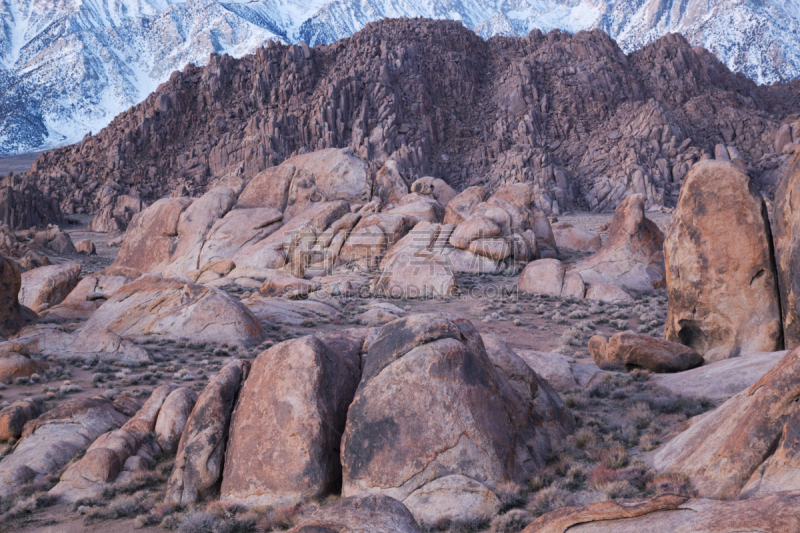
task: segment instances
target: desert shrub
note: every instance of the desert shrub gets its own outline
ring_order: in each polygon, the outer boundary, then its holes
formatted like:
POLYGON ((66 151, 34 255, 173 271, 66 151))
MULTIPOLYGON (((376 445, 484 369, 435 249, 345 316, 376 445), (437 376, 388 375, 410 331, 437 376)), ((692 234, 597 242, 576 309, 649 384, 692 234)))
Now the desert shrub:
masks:
POLYGON ((550 486, 535 493, 528 504, 527 509, 531 515, 537 517, 556 509, 570 505, 572 501, 572 496, 570 492, 562 488, 554 486, 550 486))
POLYGON ((575 442, 576 446, 580 449, 585 449, 594 445, 596 440, 595 432, 591 429, 587 427, 583 427, 578 430, 575 434, 575 442))
POLYGON ((514 508, 524 506, 526 500, 523 488, 518 484, 511 482, 504 483, 501 483, 496 486, 494 491, 501 503, 501 512, 514 508))
POLYGON ((490 524, 490 533, 517 533, 521 531, 532 521, 532 516, 527 512, 520 509, 512 509, 506 513, 493 518, 490 524))

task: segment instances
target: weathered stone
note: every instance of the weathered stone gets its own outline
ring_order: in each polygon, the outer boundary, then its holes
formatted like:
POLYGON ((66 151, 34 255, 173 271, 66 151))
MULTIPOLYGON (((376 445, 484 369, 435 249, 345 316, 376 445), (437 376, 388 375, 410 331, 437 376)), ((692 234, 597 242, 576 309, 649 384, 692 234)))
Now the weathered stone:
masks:
POLYGON ((393 253, 383 267, 378 277, 374 280, 372 288, 374 294, 388 296, 394 298, 443 298, 452 295, 457 289, 457 283, 452 271, 444 264, 425 257, 416 256, 412 253, 406 252, 393 253))
POLYGON ((85 451, 100 435, 125 423, 127 417, 115 409, 114 404, 104 397, 94 397, 69 400, 25 424, 21 438, 13 452, 0 461, 0 497, 4 498, 16 492, 21 485, 41 479, 47 475, 58 471, 77 455, 85 451))
POLYGON ((655 374, 651 376, 650 381, 683 396, 707 397, 713 399, 726 399, 750 387, 774 367, 786 353, 785 351, 750 354, 746 357, 728 359, 704 365, 687 371, 674 374, 655 374))
POLYGON ((220 290, 175 279, 167 279, 149 274, 123 286, 104 304, 102 313, 95 313, 82 328, 87 329, 105 328, 123 337, 136 337, 153 336, 176 339, 187 337, 199 342, 228 343, 243 345, 259 344, 265 336, 263 329, 251 312, 241 303, 220 290))
POLYGON ((341 481, 340 442, 347 415, 347 408, 352 400, 360 377, 360 351, 364 340, 362 336, 341 336, 332 347, 313 335, 283 342, 262 353, 255 361, 239 397, 235 418, 232 423, 221 489, 222 499, 252 505, 291 505, 306 500, 325 496, 334 490, 341 481))
POLYGON ((35 373, 41 373, 50 366, 34 359, 29 356, 28 349, 23 345, 13 342, 0 343, 0 382, 10 384, 15 380, 22 377, 28 378, 35 373))
POLYGON ((24 399, 16 401, 10 405, 0 410, 0 441, 7 441, 11 439, 16 439, 21 436, 24 424, 30 420, 37 417, 41 412, 41 407, 37 402, 30 399, 24 399))
POLYGON ((800 349, 788 353, 766 374, 748 389, 734 396, 713 411, 692 418, 684 431, 660 449, 655 457, 655 466, 660 470, 678 471, 688 475, 699 496, 718 498, 745 497, 777 490, 800 490, 800 464, 796 463, 798 440, 794 436, 797 426, 798 409, 795 400, 800 392, 800 349))
POLYGON ((301 520, 300 524, 291 529, 286 533, 344 533, 348 532, 359 533, 422 533, 414 517, 402 503, 390 497, 379 494, 360 494, 340 499, 333 503, 324 506, 314 512, 308 517, 301 520))
POLYGON ((536 426, 533 415, 512 387, 502 388, 502 378, 487 355, 480 337, 468 321, 445 315, 415 315, 386 324, 369 348, 359 388, 348 412, 348 420, 343 441, 343 495, 350 495, 365 491, 378 492, 403 500, 428 483, 434 471, 438 476, 459 475, 478 480, 489 488, 505 481, 518 479, 538 470, 549 453, 548 435, 536 426))
POLYGON ((683 496, 666 494, 644 501, 610 501, 597 503, 584 507, 567 507, 546 514, 529 525, 523 533, 623 533, 657 532, 662 533, 690 533, 703 532, 726 533, 754 532, 765 533, 781 533, 798 530, 800 522, 793 508, 800 502, 800 492, 784 492, 746 500, 724 501, 704 499, 688 499, 683 496))
POLYGON ((584 281, 589 284, 606 282, 617 284, 623 287, 636 290, 649 290, 665 288, 663 235, 656 225, 645 217, 644 210, 646 199, 644 195, 634 194, 623 201, 617 208, 611 223, 607 239, 595 254, 575 264, 571 270, 581 275, 584 281))
POLYGON ((800 192, 800 154, 792 158, 788 171, 783 177, 775 193, 773 216, 774 223, 773 230, 774 251, 783 324, 784 347, 791 350, 800 344, 800 276, 800 214, 793 200, 800 192))
POLYGON ((186 387, 181 387, 171 392, 162 405, 155 423, 154 431, 158 444, 165 453, 173 453, 177 452, 179 441, 184 430, 189 417, 197 400, 197 393, 186 387))
POLYGON ((198 502, 214 490, 222 475, 223 459, 229 431, 229 425, 236 398, 249 370, 250 364, 245 361, 237 360, 226 365, 212 379, 200 395, 188 420, 180 440, 173 471, 168 483, 165 501, 182 505, 187 505, 198 502))
POLYGON ((600 342, 590 339, 589 346, 590 353, 599 367, 611 364, 642 368, 658 373, 681 372, 702 365, 703 357, 693 350, 684 345, 646 335, 624 332, 615 333, 607 342, 600 342))
POLYGON ((749 353, 780 350, 783 344, 777 280, 772 252, 770 228, 764 200, 747 175, 729 164, 715 161, 704 161, 695 165, 687 176, 664 244, 669 302, 664 337, 669 340, 687 345, 712 362, 749 353))
POLYGON ((22 326, 22 319, 20 315, 20 305, 18 297, 21 285, 21 275, 19 269, 14 262, 0 255, 0 336, 7 337, 19 331, 22 326))
POLYGON ((448 183, 441 179, 426 176, 415 181, 410 188, 410 193, 417 193, 431 196, 437 200, 442 206, 446 206, 452 199, 456 197, 457 193, 448 183))
POLYGON ((446 206, 445 211, 444 223, 456 226, 460 224, 470 216, 477 205, 483 202, 488 196, 485 188, 478 186, 473 186, 466 189, 450 200, 446 206))
POLYGON ((519 290, 525 293, 550 295, 560 297, 574 296, 579 298, 583 298, 582 281, 578 275, 577 279, 571 277, 570 282, 566 284, 567 267, 556 259, 539 259, 528 264, 519 276, 518 285, 519 290), (568 290, 564 291, 565 285, 568 290))
POLYGON ((467 523, 489 520, 498 514, 502 504, 496 495, 484 485, 468 477, 456 474, 439 478, 423 486, 412 493, 403 502, 414 517, 423 525, 433 525, 447 520, 459 523, 467 523))
POLYGON ((596 282, 590 285, 586 291, 585 295, 586 299, 616 304, 623 303, 633 303, 634 299, 630 294, 617 284, 611 283, 596 282))
POLYGON ((81 271, 81 265, 77 263, 65 263, 67 264, 45 266, 24 272, 21 277, 21 287, 19 295, 20 303, 30 308, 35 312, 39 312, 62 302, 78 283, 81 271))
POLYGON ((87 255, 96 255, 96 247, 93 241, 87 239, 83 239, 75 243, 76 252, 87 255))
POLYGON ((599 234, 576 227, 568 223, 557 223, 552 229, 556 244, 559 249, 569 249, 587 252, 595 252, 600 249, 602 242, 599 234))

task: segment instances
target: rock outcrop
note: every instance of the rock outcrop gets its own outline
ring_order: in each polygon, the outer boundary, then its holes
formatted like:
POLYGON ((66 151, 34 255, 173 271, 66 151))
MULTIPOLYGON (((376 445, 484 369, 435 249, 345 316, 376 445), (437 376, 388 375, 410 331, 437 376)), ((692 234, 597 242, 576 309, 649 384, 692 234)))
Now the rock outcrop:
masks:
POLYGON ((573 272, 567 272, 567 266, 556 259, 541 259, 528 264, 521 273, 518 280, 518 287, 520 291, 525 293, 547 295, 565 298, 571 297, 581 299, 585 294, 585 288, 583 280, 580 275, 573 272))
POLYGON ((116 408, 115 404, 103 397, 95 396, 65 402, 35 419, 25 424, 22 435, 13 452, 2 459, 0 465, 0 497, 4 498, 15 493, 20 485, 36 481, 65 467, 74 457, 83 452, 101 435, 124 424, 128 418, 116 408))
POLYGON ((579 274, 585 283, 610 283, 634 290, 649 290, 665 288, 664 255, 663 249, 664 237, 662 233, 654 223, 645 217, 646 196, 639 194, 634 194, 622 201, 616 209, 609 231, 607 239, 596 253, 572 266, 570 271, 579 274))
POLYGON ((730 163, 705 160, 694 167, 687 177, 667 234, 664 246, 669 302, 664 336, 668 340, 685 344, 712 361, 759 352, 780 350, 783 346, 780 305, 769 221, 764 200, 748 176, 730 163))
POLYGON ((800 521, 792 508, 800 502, 800 492, 784 492, 747 500, 735 501, 722 501, 703 499, 689 499, 683 496, 665 494, 645 501, 601 502, 582 507, 566 507, 549 513, 535 520, 522 533, 596 533, 621 533, 645 531, 657 531, 661 533, 707 532, 724 533, 737 533, 743 531, 755 531, 767 533, 781 533, 796 530, 800 525, 800 521))
MULTIPOLYGON (((537 417, 521 399, 513 387, 503 387, 504 380, 487 355, 480 337, 468 321, 444 315, 415 315, 388 323, 369 347, 358 391, 350 407, 342 446, 343 494, 348 496, 367 491, 385 494, 401 501, 411 500, 419 513, 436 513, 433 507, 421 508, 421 494, 435 489, 429 486, 434 479, 462 475, 491 489, 499 483, 519 479, 539 470, 550 451, 548 434, 537 422, 537 417)), ((467 511, 458 500, 458 491, 450 492, 448 481, 434 492, 449 494, 449 513, 467 511)), ((439 498, 428 498, 432 506, 439 498)))
MULTIPOLYGON (((116 117, 107 128, 75 145, 42 154, 24 178, 46 198, 55 197, 66 213, 110 211, 101 219, 115 225, 123 195, 149 203, 178 191, 197 198, 216 180, 232 175, 248 180, 286 160, 316 150, 349 148, 369 164, 369 176, 392 161, 406 185, 431 175, 457 190, 484 183, 491 190, 516 182, 531 183, 536 205, 547 214, 559 214, 571 208, 608 212, 631 193, 644 193, 648 206, 673 205, 682 181, 691 166, 720 145, 733 147, 756 175, 773 171, 785 161, 786 142, 773 139, 785 117, 796 110, 796 91, 789 86, 762 87, 732 73, 709 52, 692 46, 679 35, 667 35, 626 56, 615 42, 600 30, 573 34, 556 31, 485 41, 458 22, 402 19, 375 23, 332 45, 310 49, 275 42, 242 59, 213 54, 204 68, 191 65, 174 75, 143 102, 116 117), (571 70, 581 67, 580 80, 571 70)), ((324 192, 324 185, 302 186, 292 173, 302 203, 324 192)))
POLYGON ((245 381, 251 364, 245 361, 237 360, 223 367, 209 382, 199 397, 187 421, 179 443, 174 468, 167 485, 165 501, 181 505, 188 505, 202 500, 218 483, 222 475, 223 462, 232 412, 241 387, 245 381))
POLYGON ((96 313, 83 325, 83 330, 106 329, 122 337, 143 338, 148 336, 176 339, 190 337, 199 342, 224 343, 248 346, 260 343, 265 338, 263 328, 247 307, 220 290, 187 282, 179 279, 162 278, 155 275, 148 275, 124 285, 102 305, 102 313, 96 313))
POLYGON ((797 199, 800 194, 800 155, 796 154, 791 161, 790 165, 775 193, 773 236, 775 261, 783 322, 783 340, 786 349, 792 349, 800 344, 800 209, 797 204, 797 199))
POLYGON ((746 390, 732 397, 715 410, 698 416, 690 420, 686 429, 656 453, 655 468, 687 474, 699 496, 723 499, 746 498, 773 492, 800 490, 800 466, 797 462, 799 440, 796 435, 800 413, 796 403, 800 369, 800 351, 796 349, 785 355, 770 371, 746 390))

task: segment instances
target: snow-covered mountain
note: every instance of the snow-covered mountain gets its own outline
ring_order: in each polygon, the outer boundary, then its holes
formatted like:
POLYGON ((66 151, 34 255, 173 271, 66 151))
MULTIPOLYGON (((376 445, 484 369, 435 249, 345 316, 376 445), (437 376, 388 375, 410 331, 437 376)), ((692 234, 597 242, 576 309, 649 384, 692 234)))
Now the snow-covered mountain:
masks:
POLYGON ((274 38, 287 42, 328 43, 353 34, 369 22, 388 17, 422 17, 459 20, 485 38, 495 35, 525 35, 535 28, 547 31, 556 28, 571 32, 600 27, 616 39, 627 52, 671 32, 682 32, 692 44, 707 47, 732 69, 742 72, 762 84, 800 77, 800 47, 796 45, 800 28, 800 0, 220 0, 0 0, 0 155, 18 153, 77 141, 89 131, 98 131, 117 114, 142 100, 176 70, 191 62, 204 65, 212 51, 241 57, 274 38))

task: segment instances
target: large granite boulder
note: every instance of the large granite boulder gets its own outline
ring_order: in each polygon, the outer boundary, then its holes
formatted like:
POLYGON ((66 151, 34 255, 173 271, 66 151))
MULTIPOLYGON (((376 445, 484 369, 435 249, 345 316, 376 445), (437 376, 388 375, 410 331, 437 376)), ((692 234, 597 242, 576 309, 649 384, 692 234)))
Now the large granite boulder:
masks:
POLYGON ((181 505, 188 505, 200 501, 212 492, 218 484, 222 475, 223 462, 231 418, 235 403, 241 387, 247 377, 250 366, 249 362, 236 360, 223 367, 209 382, 199 397, 185 426, 178 448, 174 468, 167 485, 165 501, 181 505))
POLYGON ((783 323, 784 344, 786 349, 792 349, 800 344, 800 211, 795 200, 800 194, 800 154, 795 154, 788 169, 775 193, 773 216, 774 223, 773 234, 774 250, 783 323))
POLYGON ((800 391, 800 348, 783 356, 780 362, 748 389, 734 396, 714 410, 690 419, 685 430, 659 450, 655 457, 655 467, 663 471, 681 472, 688 475, 699 496, 726 499, 733 499, 780 491, 800 490, 800 439, 796 436, 800 423, 800 410, 796 401, 800 391))
POLYGON ((157 387, 138 412, 120 428, 103 434, 94 441, 80 460, 70 465, 61 477, 59 483, 50 490, 50 494, 57 496, 64 501, 74 502, 81 498, 98 497, 102 492, 106 483, 115 481, 129 458, 136 455, 144 445, 147 449, 144 453, 151 457, 155 450, 145 445, 149 434, 153 431, 158 413, 168 395, 174 390, 174 386, 166 384, 157 387))
POLYGON ((574 272, 568 272, 567 266, 557 259, 548 258, 530 262, 523 270, 518 279, 518 287, 521 292, 531 294, 549 295, 564 298, 573 297, 581 300, 585 294, 585 285, 580 275, 574 272))
POLYGON ((780 306, 775 265, 772 252, 770 227, 764 200, 748 176, 730 163, 715 161, 703 161, 693 166, 686 178, 664 244, 669 302, 664 335, 666 339, 688 345, 711 362, 752 353, 781 350, 783 345, 780 306))
POLYGON ((627 332, 615 333, 609 340, 602 336, 593 336, 589 341, 588 347, 591 355, 600 368, 610 364, 634 368, 643 368, 657 373, 680 372, 699 366, 704 362, 703 357, 692 349, 684 345, 650 336, 627 332))
POLYGON ((646 532, 671 533, 739 533, 744 532, 777 533, 796 531, 800 528, 800 518, 795 510, 800 500, 800 492, 783 492, 747 500, 725 501, 702 499, 690 499, 684 496, 665 494, 643 501, 604 501, 581 507, 567 507, 553 511, 542 516, 525 528, 522 533, 636 533, 646 532))
MULTIPOLYGON (((506 481, 521 481, 539 470, 550 452, 549 438, 538 419, 488 357, 480 336, 469 321, 447 315, 425 314, 398 319, 384 326, 369 347, 357 393, 350 407, 342 446, 343 494, 348 496, 364 492, 377 492, 404 501, 410 498, 418 512, 423 512, 421 492, 429 492, 425 487, 440 477, 460 475, 492 488, 506 481)), ((447 490, 448 483, 436 491, 447 490)))
POLYGON ((173 453, 177 452, 180 439, 197 400, 197 393, 186 387, 181 387, 171 392, 166 398, 159 411, 153 430, 158 444, 165 453, 173 453))
POLYGON ((259 506, 292 505, 305 500, 324 496, 335 490, 341 481, 340 446, 349 404, 352 400, 360 377, 360 353, 366 331, 356 334, 341 334, 324 339, 308 336, 283 342, 260 354, 256 359, 240 394, 235 417, 232 423, 221 488, 221 496, 224 500, 259 506))
POLYGON ((663 245, 664 236, 655 223, 646 218, 644 212, 646 197, 640 194, 634 194, 622 201, 616 209, 612 220, 607 239, 596 253, 574 265, 570 270, 580 275, 586 284, 601 283, 613 283, 629 289, 640 290, 661 289, 665 287, 664 259, 663 245))
POLYGON ((322 507, 314 512, 308 517, 301 520, 300 524, 291 529, 287 533, 420 533, 422 532, 414 517, 402 503, 388 496, 377 494, 361 494, 344 498, 322 507))
POLYGON ((112 402, 102 396, 95 396, 67 401, 25 424, 21 437, 14 450, 0 461, 0 498, 5 498, 15 493, 21 485, 39 480, 65 467, 73 458, 82 453, 101 435, 113 429, 121 427, 128 419, 112 402))
POLYGON ((244 305, 221 290, 176 279, 161 277, 157 275, 147 275, 125 285, 105 302, 102 313, 95 313, 83 327, 84 330, 106 329, 122 337, 142 338, 151 336, 176 339, 187 337, 199 342, 207 342, 219 344, 254 345, 263 341, 265 333, 258 321, 244 305))
POLYGON ((38 313, 62 302, 75 287, 78 283, 82 268, 79 263, 67 263, 63 264, 44 266, 21 273, 21 286, 19 294, 20 303, 38 313))

